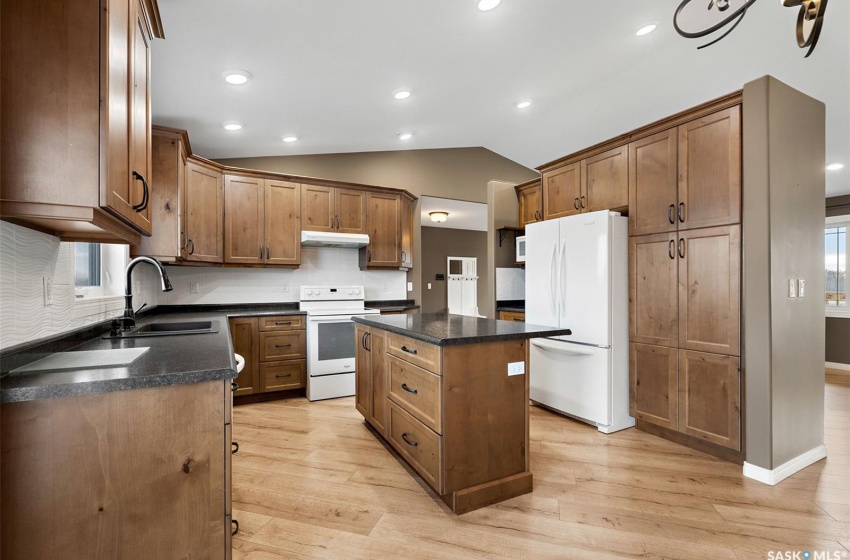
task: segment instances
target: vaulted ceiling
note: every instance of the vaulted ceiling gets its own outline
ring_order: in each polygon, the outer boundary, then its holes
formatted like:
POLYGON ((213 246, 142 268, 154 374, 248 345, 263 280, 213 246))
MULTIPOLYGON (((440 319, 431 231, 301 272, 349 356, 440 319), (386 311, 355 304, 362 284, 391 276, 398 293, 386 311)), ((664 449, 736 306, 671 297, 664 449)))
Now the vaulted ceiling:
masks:
POLYGON ((810 59, 796 45, 794 31, 797 9, 784 8, 777 0, 757 0, 739 27, 717 45, 697 51, 698 41, 682 39, 671 26, 675 4, 669 0, 607 0, 599 3, 574 0, 504 0, 494 11, 480 12, 472 0, 159 0, 167 39, 153 44, 153 122, 188 129, 195 153, 212 158, 482 146, 531 168, 568 153, 742 87, 747 81, 769 74, 827 103, 827 160, 844 162, 844 170, 827 173, 827 195, 850 194, 850 2, 837 0, 830 2, 820 43, 810 59), (247 69, 252 79, 237 87, 224 82, 224 72, 247 69), (641 23, 659 21, 658 30, 642 37, 634 35, 641 23), (221 126, 226 122, 241 122, 243 129, 232 133, 221 126), (405 87, 413 94, 400 102, 392 94, 405 87), (534 101, 526 110, 514 106, 522 98, 534 101), (283 135, 297 135, 297 142, 283 143, 283 135), (401 132, 414 132, 408 141, 398 139, 401 132))

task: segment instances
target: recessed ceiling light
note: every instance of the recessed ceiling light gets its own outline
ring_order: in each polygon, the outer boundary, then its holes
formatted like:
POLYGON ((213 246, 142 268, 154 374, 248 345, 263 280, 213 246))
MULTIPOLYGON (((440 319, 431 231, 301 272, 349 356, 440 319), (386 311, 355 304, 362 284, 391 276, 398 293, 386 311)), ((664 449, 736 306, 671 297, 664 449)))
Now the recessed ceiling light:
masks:
POLYGON ((516 106, 517 108, 522 109, 528 108, 532 103, 532 101, 530 100, 522 100, 518 102, 517 101, 516 106))
POLYGON ((408 98, 411 96, 411 92, 408 90, 401 90, 397 91, 393 94, 395 99, 399 100, 403 100, 408 98))
POLYGON ((828 164, 825 169, 832 171, 836 171, 842 169, 844 166, 844 164, 837 162, 834 163, 828 164))
POLYGON ((401 140, 408 140, 412 138, 413 134, 414 133, 409 132, 399 133, 398 138, 401 140))
POLYGON ((282 137, 282 141, 288 143, 296 142, 298 139, 298 137, 294 135, 286 135, 282 137))
POLYGON ((638 36, 643 36, 648 34, 654 31, 657 27, 657 22, 647 22, 638 28, 635 33, 638 36))
POLYGON ((501 0, 477 0, 477 6, 480 11, 489 11, 495 8, 500 4, 501 0))
POLYGON ((222 125, 226 130, 231 131, 236 131, 240 130, 244 127, 241 123, 235 122, 227 122, 222 125))
POLYGON ((227 83, 234 85, 241 85, 246 83, 250 79, 251 75, 249 72, 242 70, 236 71, 228 71, 224 73, 224 78, 227 83))

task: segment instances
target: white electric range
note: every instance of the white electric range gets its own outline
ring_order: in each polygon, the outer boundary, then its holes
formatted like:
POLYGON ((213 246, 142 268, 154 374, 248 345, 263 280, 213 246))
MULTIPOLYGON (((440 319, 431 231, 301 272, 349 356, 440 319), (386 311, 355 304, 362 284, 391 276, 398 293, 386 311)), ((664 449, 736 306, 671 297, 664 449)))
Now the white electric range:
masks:
POLYGON ((364 308, 365 290, 363 286, 301 286, 299 308, 307 313, 307 398, 312 401, 355 395, 355 338, 353 317, 378 314, 379 310, 364 308))

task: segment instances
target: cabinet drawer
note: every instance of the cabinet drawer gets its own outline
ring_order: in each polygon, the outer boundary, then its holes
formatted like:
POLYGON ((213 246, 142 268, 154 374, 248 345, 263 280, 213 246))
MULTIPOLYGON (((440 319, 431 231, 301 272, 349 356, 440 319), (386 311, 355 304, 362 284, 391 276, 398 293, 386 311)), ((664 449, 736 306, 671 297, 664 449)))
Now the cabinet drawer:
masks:
POLYGON ((306 339, 304 331, 295 331, 291 332, 260 332, 260 362, 276 361, 306 358, 305 341, 306 339))
POLYGON ((525 314, 523 313, 507 311, 499 311, 499 320, 509 321, 516 322, 525 322, 525 314))
POLYGON ((401 335, 393 333, 388 333, 387 340, 387 353, 400 358, 436 374, 441 375, 441 352, 439 346, 434 345, 401 335))
POLYGON ((277 316, 259 317, 259 331, 263 332, 274 331, 303 330, 305 327, 305 319, 304 315, 285 315, 281 316, 277 316))
POLYGON ((262 363, 260 366, 260 392, 266 392, 301 388, 306 386, 306 360, 294 360, 288 361, 262 363))
POLYGON ((392 400, 412 415, 437 433, 441 433, 441 377, 394 357, 390 355, 388 362, 390 369, 390 385, 388 393, 392 400))
POLYGON ((423 478, 426 482, 440 494, 443 494, 443 479, 441 474, 442 444, 442 438, 390 400, 388 403, 389 411, 388 439, 393 446, 423 478))

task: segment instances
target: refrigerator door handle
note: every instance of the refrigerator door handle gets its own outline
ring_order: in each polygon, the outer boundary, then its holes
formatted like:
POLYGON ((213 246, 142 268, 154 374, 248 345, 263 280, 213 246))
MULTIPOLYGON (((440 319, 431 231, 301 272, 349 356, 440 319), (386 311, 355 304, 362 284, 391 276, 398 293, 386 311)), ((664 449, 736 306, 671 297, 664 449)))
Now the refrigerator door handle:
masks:
POLYGON ((566 278, 567 274, 566 261, 566 239, 562 239, 562 243, 560 255, 560 271, 561 275, 560 280, 560 290, 561 312, 561 320, 566 313, 566 278))
POLYGON ((550 297, 553 316, 557 317, 557 298, 556 294, 557 276, 557 240, 553 246, 550 273, 550 297))
POLYGON ((530 344, 542 350, 547 351, 570 355, 593 355, 593 351, 585 351, 564 343, 560 343, 549 341, 546 339, 532 339, 530 344))

